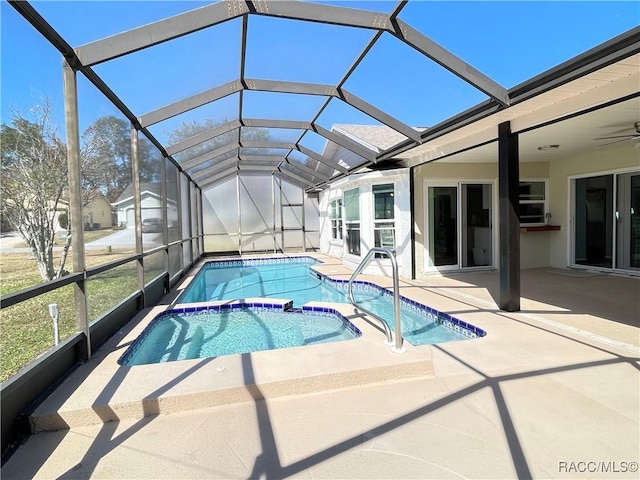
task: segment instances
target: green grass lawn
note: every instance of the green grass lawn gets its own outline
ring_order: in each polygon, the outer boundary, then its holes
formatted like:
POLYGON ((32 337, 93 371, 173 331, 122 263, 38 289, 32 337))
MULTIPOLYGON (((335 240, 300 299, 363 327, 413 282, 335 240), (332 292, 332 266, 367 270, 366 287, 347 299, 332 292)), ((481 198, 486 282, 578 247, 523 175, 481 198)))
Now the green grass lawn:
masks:
MULTIPOLYGON (((69 285, 1 310, 0 311, 0 381, 4 381, 28 363, 42 354, 54 345, 53 324, 48 312, 48 304, 57 303, 59 307, 60 327, 60 339, 64 339, 76 331, 76 313, 74 293, 74 285, 69 285)), ((90 278, 87 282, 87 295, 90 321, 96 319, 136 290, 136 262, 129 263, 90 278)), ((34 261, 28 254, 2 254, 0 258, 0 294, 6 294, 39 284, 41 280, 34 261)), ((110 253, 87 251, 86 260, 87 268, 120 259, 132 254, 132 251, 110 253)), ((159 269, 153 260, 154 254, 145 265, 145 268, 154 271, 159 269)))

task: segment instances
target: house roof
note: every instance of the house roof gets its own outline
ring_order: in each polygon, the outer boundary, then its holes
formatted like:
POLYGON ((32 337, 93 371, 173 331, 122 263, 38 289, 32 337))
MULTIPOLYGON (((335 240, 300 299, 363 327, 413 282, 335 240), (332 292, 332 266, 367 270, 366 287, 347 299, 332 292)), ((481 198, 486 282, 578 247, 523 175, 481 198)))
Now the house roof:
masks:
POLYGON ((342 124, 337 124, 333 126, 332 130, 336 130, 358 141, 368 148, 379 152, 387 149, 406 139, 406 137, 391 128, 384 125, 364 125, 342 124))
MULTIPOLYGON (((161 186, 160 182, 145 182, 141 184, 141 194, 147 192, 159 196, 161 195, 161 186)), ((133 184, 129 184, 113 204, 115 205, 127 200, 133 198, 133 184)))

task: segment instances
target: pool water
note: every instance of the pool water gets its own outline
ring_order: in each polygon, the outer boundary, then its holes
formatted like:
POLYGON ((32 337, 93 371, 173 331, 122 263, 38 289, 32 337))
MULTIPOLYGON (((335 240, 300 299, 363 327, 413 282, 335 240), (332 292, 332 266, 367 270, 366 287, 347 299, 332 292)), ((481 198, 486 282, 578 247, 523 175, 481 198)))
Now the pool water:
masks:
POLYGON ((341 317, 335 314, 267 309, 244 308, 188 313, 175 311, 158 315, 140 337, 122 357, 121 363, 126 366, 131 366, 201 358, 210 358, 219 356, 348 340, 354 339, 361 335, 358 329, 341 317))
MULTIPOLYGON (((313 273, 308 267, 317 262, 309 257, 298 260, 292 259, 275 263, 246 261, 210 262, 202 268, 179 299, 178 303, 188 303, 261 297, 291 299, 297 307, 313 301, 350 303, 347 296, 346 282, 334 282, 313 273)), ((401 301, 401 316, 403 337, 414 345, 429 344, 468 339, 460 329, 455 330, 446 326, 439 320, 437 312, 425 313, 424 309, 409 308, 405 303, 401 301)), ((390 327, 394 331, 394 319, 393 298, 389 291, 359 282, 354 282, 354 297, 356 302, 386 320, 390 327)))
POLYGON ((309 267, 314 261, 304 259, 282 263, 260 264, 232 262, 211 262, 203 267, 179 299, 179 303, 189 303, 257 297, 284 298, 293 300, 295 306, 300 306, 311 301, 322 301, 344 303, 348 301, 342 292, 338 291, 310 272, 309 267), (224 267, 224 263, 231 264, 224 267))

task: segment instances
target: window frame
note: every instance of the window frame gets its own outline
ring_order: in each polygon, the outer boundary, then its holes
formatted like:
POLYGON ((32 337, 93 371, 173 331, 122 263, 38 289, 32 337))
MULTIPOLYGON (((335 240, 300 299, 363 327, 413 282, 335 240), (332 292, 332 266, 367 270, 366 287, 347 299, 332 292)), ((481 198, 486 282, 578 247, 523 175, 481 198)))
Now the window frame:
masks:
POLYGON ((536 178, 527 178, 525 179, 520 179, 519 184, 519 189, 523 184, 530 183, 540 183, 544 186, 543 199, 523 199, 519 191, 519 205, 542 205, 543 209, 543 218, 541 222, 522 222, 522 209, 521 207, 519 216, 520 226, 543 226, 549 223, 548 217, 549 209, 549 198, 548 179, 536 178))
POLYGON ((360 187, 355 187, 344 191, 343 192, 343 206, 344 210, 343 214, 344 222, 344 236, 347 254, 357 256, 361 256, 361 251, 360 244, 362 239, 361 236, 361 219, 360 198, 360 187), (347 212, 348 212, 346 201, 349 194, 354 191, 357 191, 356 200, 358 207, 358 216, 357 220, 348 220, 347 212), (352 242, 349 236, 350 230, 357 231, 358 233, 357 252, 351 250, 352 242))
MULTIPOLYGON (((381 241, 377 244, 376 232, 379 232, 383 230, 391 230, 393 235, 393 248, 389 249, 395 252, 396 246, 396 214, 395 209, 396 205, 395 194, 395 183, 390 183, 372 184, 372 199, 373 205, 372 209, 373 237, 374 235, 373 241, 374 247, 385 248, 389 248, 388 246, 384 246, 381 241), (393 207, 391 210, 391 218, 376 218, 376 187, 390 187, 392 191, 393 203, 393 207), (391 227, 387 225, 391 223, 391 227), (386 225, 383 228, 382 225, 386 225)), ((381 257, 378 253, 376 257, 381 257)), ((387 192, 377 192, 380 193, 389 193, 387 192)))
POLYGON ((331 226, 331 240, 338 241, 343 241, 344 237, 343 224, 343 199, 341 196, 330 201, 330 207, 329 215, 331 226))

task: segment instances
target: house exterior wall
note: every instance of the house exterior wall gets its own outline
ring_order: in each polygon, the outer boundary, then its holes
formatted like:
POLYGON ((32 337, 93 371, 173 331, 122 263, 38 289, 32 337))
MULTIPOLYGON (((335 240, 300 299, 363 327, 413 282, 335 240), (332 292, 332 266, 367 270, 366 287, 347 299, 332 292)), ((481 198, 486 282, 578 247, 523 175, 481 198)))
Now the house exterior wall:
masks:
MULTIPOLYGON (((394 183, 394 209, 396 252, 396 257, 400 276, 410 279, 412 259, 410 205, 409 169, 400 169, 381 172, 375 172, 352 175, 347 179, 339 181, 332 185, 329 190, 322 192, 319 199, 320 211, 320 251, 328 255, 342 259, 345 266, 354 270, 369 250, 374 247, 374 239, 373 218, 374 214, 373 199, 373 185, 394 183), (361 253, 360 257, 348 254, 343 241, 331 239, 330 205, 332 200, 343 197, 343 192, 356 187, 360 188, 360 219, 361 253)), ((376 259, 364 270, 364 274, 378 274, 391 275, 390 262, 385 259, 376 259)))
POLYGON ((551 266, 560 268, 565 267, 570 263, 569 254, 569 244, 572 240, 570 206, 570 177, 584 175, 596 175, 631 169, 640 170, 640 154, 636 148, 624 147, 603 152, 597 151, 592 151, 583 155, 563 159, 552 163, 550 167, 550 179, 549 183, 551 193, 549 209, 552 214, 552 223, 561 226, 562 235, 553 235, 550 239, 550 262, 551 266))
MULTIPOLYGON (((155 195, 147 192, 142 192, 141 204, 142 212, 142 220, 149 218, 162 218, 162 202, 161 198, 155 195)), ((125 225, 129 228, 134 228, 134 206, 133 197, 119 203, 117 209, 117 220, 119 225, 125 225)), ((174 213, 178 213, 177 212, 174 207, 174 213)), ((172 210, 170 206, 168 210, 172 210)))
MULTIPOLYGON (((498 232, 495 224, 498 220, 497 202, 498 194, 498 163, 457 163, 433 162, 417 166, 414 171, 414 218, 416 279, 425 276, 425 243, 428 239, 425 222, 425 180, 436 182, 450 182, 454 184, 460 181, 491 181, 494 185, 492 194, 494 207, 494 227, 492 232, 494 247, 493 263, 496 267, 499 249, 498 232)), ((550 235, 558 232, 537 232, 533 233, 522 233, 521 238, 521 268, 537 268, 550 266, 550 235)), ((550 171, 548 162, 537 162, 535 163, 521 163, 520 168, 520 179, 548 179, 550 171)))
POLYGON ((101 228, 109 227, 112 226, 112 208, 111 204, 106 197, 100 196, 91 200, 87 205, 83 207, 83 215, 85 227, 92 224, 99 224, 101 228))
MULTIPOLYGON (((640 169, 640 164, 638 150, 627 146, 614 150, 609 150, 605 153, 593 151, 580 155, 556 160, 552 162, 520 163, 520 180, 532 179, 547 180, 547 191, 548 211, 551 215, 550 224, 560 226, 560 231, 526 232, 520 231, 521 269, 549 267, 564 268, 571 264, 570 253, 570 245, 573 240, 570 185, 572 177, 604 174, 640 169), (602 159, 606 154, 606 164, 602 159)), ((416 246, 415 250, 416 278, 425 276, 425 241, 428 237, 425 231, 425 201, 424 180, 435 181, 452 181, 481 179, 485 180, 494 179, 496 187, 493 193, 494 201, 497 201, 497 163, 455 163, 434 162, 417 166, 414 171, 415 205, 414 229, 416 246)), ((497 254, 499 251, 497 229, 493 228, 493 238, 497 254)), ((494 264, 497 268, 497 256, 494 256, 494 264)), ((496 214, 493 221, 499 221, 496 214)))

